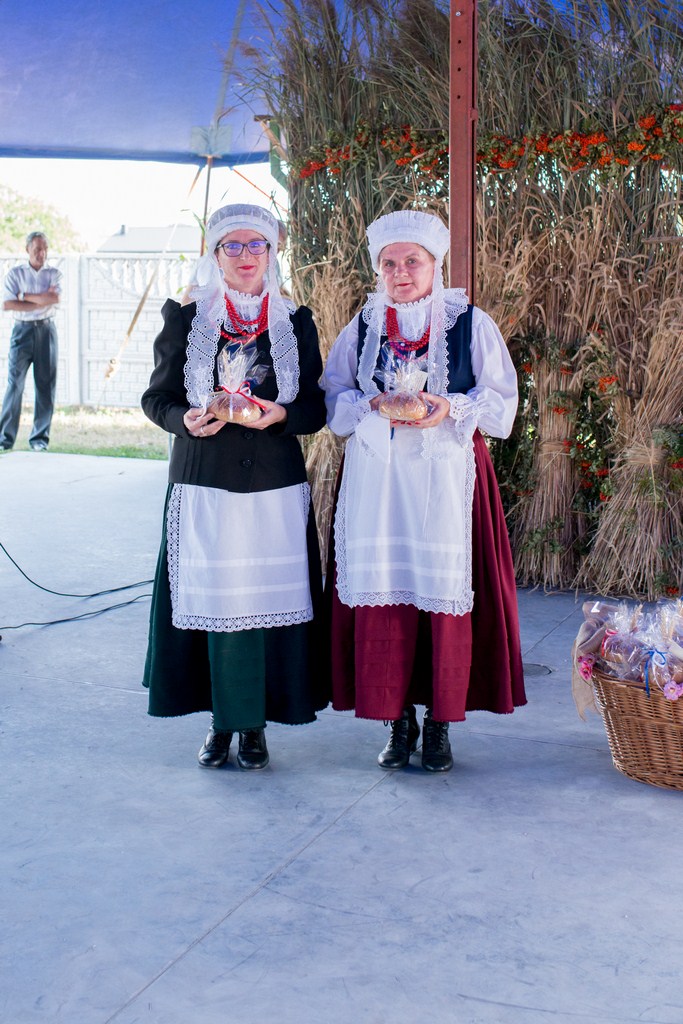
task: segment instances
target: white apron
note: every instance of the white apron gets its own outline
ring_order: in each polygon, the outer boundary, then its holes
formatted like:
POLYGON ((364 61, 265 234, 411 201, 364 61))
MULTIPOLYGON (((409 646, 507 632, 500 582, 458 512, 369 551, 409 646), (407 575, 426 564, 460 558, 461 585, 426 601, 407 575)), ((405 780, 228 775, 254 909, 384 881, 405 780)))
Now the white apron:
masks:
POLYGON ((473 602, 471 559, 472 541, 472 505, 475 477, 474 447, 471 435, 462 446, 457 439, 455 426, 450 419, 427 431, 406 427, 396 427, 389 441, 389 422, 371 413, 346 444, 344 471, 334 524, 338 587, 340 601, 349 606, 373 606, 409 604, 426 611, 458 615, 471 611, 473 602), (438 432, 438 444, 430 458, 424 435, 438 432), (380 434, 380 442, 371 448, 362 435, 366 422, 374 444, 380 434))
POLYGON ((312 620, 313 615, 309 581, 306 532, 310 503, 310 487, 305 483, 284 488, 245 494, 230 492, 222 489, 178 484, 173 486, 167 513, 167 548, 173 624, 176 628, 228 632, 254 628, 291 625, 312 620))

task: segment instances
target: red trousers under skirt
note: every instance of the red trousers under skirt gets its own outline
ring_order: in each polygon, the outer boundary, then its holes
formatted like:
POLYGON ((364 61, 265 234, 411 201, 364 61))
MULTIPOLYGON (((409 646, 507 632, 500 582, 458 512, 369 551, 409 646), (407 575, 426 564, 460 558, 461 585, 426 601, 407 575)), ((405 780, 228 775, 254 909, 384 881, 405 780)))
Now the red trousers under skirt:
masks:
POLYGON ((333 707, 337 710, 355 709, 357 717, 382 720, 396 720, 408 703, 432 706, 435 720, 464 721, 466 711, 481 710, 505 714, 526 703, 520 646, 517 600, 512 558, 502 505, 491 459, 484 438, 476 431, 474 437, 476 477, 473 500, 472 561, 473 612, 462 616, 425 612, 408 605, 349 607, 340 603, 335 585, 334 530, 331 531, 326 594, 331 633, 333 707))

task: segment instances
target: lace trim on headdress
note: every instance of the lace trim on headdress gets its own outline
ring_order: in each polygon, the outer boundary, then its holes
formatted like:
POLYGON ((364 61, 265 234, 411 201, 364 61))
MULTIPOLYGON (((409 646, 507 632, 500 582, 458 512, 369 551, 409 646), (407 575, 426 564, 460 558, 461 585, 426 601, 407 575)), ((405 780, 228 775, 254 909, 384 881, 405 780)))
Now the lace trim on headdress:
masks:
POLYGON ((197 286, 193 289, 192 296, 196 302, 197 308, 188 337, 187 348, 187 357, 184 369, 184 380, 187 397, 191 406, 205 409, 214 392, 214 367, 217 354, 221 326, 224 322, 226 312, 221 293, 197 286))
MULTIPOLYGON (((222 325, 230 326, 224 301, 225 287, 222 273, 213 253, 207 253, 198 263, 191 297, 197 302, 197 310, 189 333, 184 378, 188 400, 192 406, 203 408, 213 393, 214 369, 222 325)), ((296 307, 288 300, 283 299, 277 284, 275 248, 271 246, 265 288, 261 296, 256 297, 260 303, 267 292, 269 297, 268 326, 273 364, 278 392, 276 400, 279 404, 290 404, 297 396, 299 384, 299 364, 297 343, 291 319, 296 307)), ((229 289, 228 294, 238 296, 241 305, 247 300, 247 296, 229 289)), ((236 303, 240 316, 242 311, 236 303)))
POLYGON ((280 404, 289 404, 296 398, 299 387, 299 363, 297 341, 290 317, 296 310, 294 303, 282 297, 277 282, 276 253, 271 247, 269 267, 267 278, 267 289, 269 296, 269 308, 268 325, 272 357, 278 391, 276 401, 280 404))
MULTIPOLYGON (((441 261, 437 260, 435 264, 433 289, 431 295, 414 303, 396 305, 400 329, 412 341, 423 333, 429 319, 431 327, 428 355, 428 378, 427 389, 430 393, 444 395, 448 394, 448 353, 445 335, 455 324, 459 316, 467 310, 468 300, 464 289, 444 289, 442 281, 442 270, 441 261)), ((379 354, 381 337, 386 333, 386 307, 390 304, 384 284, 380 277, 375 291, 369 295, 360 315, 368 327, 358 366, 358 377, 359 385, 364 394, 371 398, 378 394, 379 390, 373 380, 379 354)))

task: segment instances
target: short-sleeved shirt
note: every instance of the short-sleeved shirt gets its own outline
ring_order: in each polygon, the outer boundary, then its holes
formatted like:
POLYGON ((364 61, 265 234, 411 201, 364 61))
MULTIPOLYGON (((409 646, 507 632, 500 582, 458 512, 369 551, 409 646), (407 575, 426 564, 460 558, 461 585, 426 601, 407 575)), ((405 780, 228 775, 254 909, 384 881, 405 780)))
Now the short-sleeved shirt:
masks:
MULTIPOLYGON (((17 300, 20 293, 39 294, 52 289, 60 293, 61 289, 62 273, 54 267, 43 266, 40 270, 36 270, 28 263, 11 268, 5 277, 3 295, 3 302, 17 300)), ((35 307, 31 310, 25 311, 12 311, 15 318, 20 321, 36 321, 54 317, 57 307, 54 305, 45 307, 35 307)))

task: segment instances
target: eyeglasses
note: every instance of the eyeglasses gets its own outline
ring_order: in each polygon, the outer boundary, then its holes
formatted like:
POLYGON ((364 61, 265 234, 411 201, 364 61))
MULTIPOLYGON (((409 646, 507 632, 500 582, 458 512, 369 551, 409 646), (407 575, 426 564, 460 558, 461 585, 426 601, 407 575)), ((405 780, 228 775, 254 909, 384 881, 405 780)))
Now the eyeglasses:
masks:
POLYGON ((241 256, 245 247, 251 255, 256 256, 262 255, 269 249, 269 243, 264 239, 255 239, 245 243, 241 243, 236 241, 219 244, 216 248, 216 252, 220 247, 224 252, 227 257, 237 257, 241 256))

